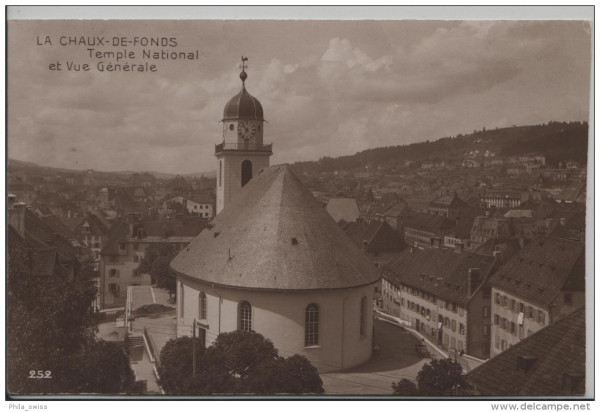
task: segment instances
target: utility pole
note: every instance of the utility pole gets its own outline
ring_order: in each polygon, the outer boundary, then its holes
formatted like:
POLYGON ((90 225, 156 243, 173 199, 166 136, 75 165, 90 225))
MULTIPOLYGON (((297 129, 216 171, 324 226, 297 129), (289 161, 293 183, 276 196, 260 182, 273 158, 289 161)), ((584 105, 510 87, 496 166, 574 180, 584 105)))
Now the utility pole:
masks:
POLYGON ((193 358, 193 370, 192 377, 195 377, 196 371, 196 320, 194 317, 193 324, 193 337, 192 346, 193 354, 192 352, 193 358))

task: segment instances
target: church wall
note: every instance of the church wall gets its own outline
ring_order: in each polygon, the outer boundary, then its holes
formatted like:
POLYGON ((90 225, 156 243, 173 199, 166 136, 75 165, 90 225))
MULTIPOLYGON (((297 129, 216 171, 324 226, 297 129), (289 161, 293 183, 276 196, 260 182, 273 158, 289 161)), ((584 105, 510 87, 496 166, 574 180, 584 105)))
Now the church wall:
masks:
MULTIPOLYGON (((193 319, 199 319, 199 293, 201 289, 207 296, 207 319, 199 321, 208 327, 206 334, 207 347, 212 344, 220 332, 230 332, 238 329, 238 304, 244 300, 252 304, 252 326, 255 331, 272 340, 282 356, 305 355, 320 372, 326 372, 346 369, 365 362, 371 357, 373 328, 372 311, 373 286, 349 289, 328 291, 281 291, 271 292, 214 287, 185 278, 184 283, 184 316, 179 315, 182 307, 178 304, 178 336, 191 335, 193 319), (305 347, 305 308, 310 303, 319 304, 319 345, 305 347), (360 299, 366 295, 365 336, 360 336, 360 299)), ((181 290, 178 283, 178 303, 181 290)))

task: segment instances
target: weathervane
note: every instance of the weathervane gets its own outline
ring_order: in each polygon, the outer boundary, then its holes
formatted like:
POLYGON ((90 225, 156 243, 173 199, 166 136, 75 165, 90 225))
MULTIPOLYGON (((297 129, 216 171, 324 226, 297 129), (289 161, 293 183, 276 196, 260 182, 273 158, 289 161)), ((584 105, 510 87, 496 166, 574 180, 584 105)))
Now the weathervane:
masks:
POLYGON ((244 87, 245 85, 245 80, 247 79, 247 75, 245 71, 246 68, 248 67, 246 63, 248 60, 248 58, 243 56, 241 57, 242 63, 239 67, 243 70, 242 71, 240 74, 240 78, 242 81, 244 87))

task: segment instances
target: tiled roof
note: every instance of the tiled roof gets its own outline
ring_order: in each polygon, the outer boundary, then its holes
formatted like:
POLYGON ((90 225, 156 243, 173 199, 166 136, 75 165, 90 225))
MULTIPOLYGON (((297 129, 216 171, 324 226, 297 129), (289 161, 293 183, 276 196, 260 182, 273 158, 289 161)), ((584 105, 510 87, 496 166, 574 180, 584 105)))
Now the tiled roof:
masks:
POLYGON ((25 208, 25 237, 27 238, 31 237, 37 241, 44 243, 48 247, 55 247, 62 261, 69 261, 75 258, 76 251, 72 246, 69 240, 47 224, 31 211, 25 208))
POLYGON ((367 242, 366 247, 367 251, 376 253, 383 252, 388 252, 399 251, 406 246, 399 235, 385 222, 379 222, 373 221, 368 224, 351 222, 346 224, 343 229, 354 242, 357 245, 362 248, 365 247, 364 242, 367 242))
POLYGON ((410 216, 412 212, 411 211, 407 204, 403 202, 399 202, 393 204, 381 214, 385 216, 386 217, 391 217, 410 216))
POLYGON ((505 213, 504 216, 506 218, 534 218, 535 216, 534 211, 532 210, 516 209, 512 209, 505 213))
POLYGON ((574 394, 562 384, 566 374, 585 375, 586 369, 586 362, 585 308, 580 308, 571 314, 540 330, 536 333, 526 338, 488 361, 467 374, 467 380, 477 388, 482 394, 489 395, 512 396, 522 395, 529 396, 551 396, 570 395, 574 394), (531 357, 535 359, 530 369, 526 372, 517 368, 519 357, 531 357))
POLYGON ((512 234, 508 220, 505 218, 491 217, 487 217, 482 216, 475 218, 473 225, 471 229, 471 234, 479 235, 489 237, 510 237, 512 234))
POLYGON ((439 197, 431 202, 430 205, 432 207, 446 207, 444 208, 453 207, 466 207, 466 204, 455 194, 447 195, 439 197))
POLYGON ((556 295, 564 286, 567 279, 571 279, 570 284, 583 286, 585 273, 584 267, 585 255, 585 249, 582 243, 550 237, 540 237, 532 241, 505 263, 490 279, 490 283, 506 292, 514 294, 544 305, 548 305, 556 295))
POLYGON ((39 218, 45 223, 52 229, 57 233, 58 233, 66 239, 75 239, 76 237, 75 235, 67 225, 65 225, 59 217, 53 214, 42 216, 39 218))
POLYGON ((10 266, 10 270, 14 273, 19 273, 24 275, 49 276, 53 274, 55 266, 59 264, 56 261, 56 249, 26 234, 24 239, 11 224, 7 230, 8 242, 7 246, 8 252, 8 259, 10 266))
POLYGON ((376 269, 368 259, 327 213, 322 206, 287 166, 276 166, 261 171, 244 187, 235 201, 225 207, 213 221, 211 230, 205 230, 171 262, 171 267, 176 273, 204 281, 229 287, 252 288, 272 290, 299 290, 347 288, 371 284, 379 279, 376 269))
POLYGON ((446 217, 433 214, 423 213, 418 213, 413 216, 409 218, 407 218, 404 224, 405 227, 418 229, 432 232, 437 233, 442 232, 446 232, 454 226, 455 222, 454 220, 446 218, 446 217))
POLYGON ((467 281, 469 268, 479 268, 481 283, 493 268, 495 261, 493 257, 479 255, 467 252, 458 253, 450 249, 427 248, 423 249, 404 250, 402 254, 395 258, 383 268, 383 276, 394 284, 404 283, 450 301, 465 304, 469 301, 467 281))

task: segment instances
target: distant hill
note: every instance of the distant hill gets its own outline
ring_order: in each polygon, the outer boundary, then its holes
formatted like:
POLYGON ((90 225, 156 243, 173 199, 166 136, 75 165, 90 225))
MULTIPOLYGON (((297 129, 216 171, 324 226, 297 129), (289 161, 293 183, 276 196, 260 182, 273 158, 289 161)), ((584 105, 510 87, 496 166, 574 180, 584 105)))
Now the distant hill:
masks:
POLYGON ((301 171, 311 169, 315 171, 325 172, 339 170, 349 170, 362 168, 366 165, 392 165, 407 161, 443 161, 461 162, 465 152, 476 150, 482 151, 489 150, 495 152, 497 156, 510 156, 519 154, 538 153, 545 155, 547 164, 555 168, 560 160, 573 160, 583 164, 587 163, 588 123, 575 122, 569 123, 551 122, 545 125, 519 126, 490 130, 477 131, 472 134, 441 138, 440 140, 370 149, 348 156, 334 158, 326 157, 310 162, 298 162, 293 164, 294 169, 301 171))
MULTIPOLYGON (((9 173, 21 170, 32 170, 45 171, 49 173, 57 173, 80 174, 86 173, 86 170, 78 170, 52 167, 39 165, 33 162, 25 161, 9 158, 8 161, 8 169, 9 173)), ((107 174, 126 178, 135 173, 148 173, 154 176, 155 178, 168 180, 174 178, 177 174, 149 171, 143 171, 139 172, 133 171, 113 171, 109 172, 105 171, 95 171, 95 173, 102 174, 107 174)), ((207 178, 211 178, 216 177, 216 171, 202 172, 181 175, 185 177, 200 177, 203 175, 207 178)))

